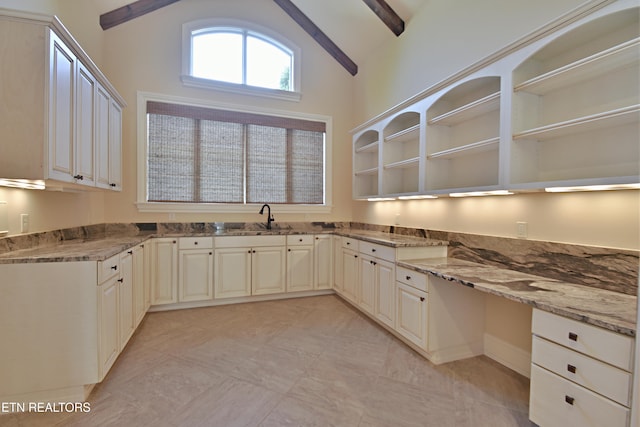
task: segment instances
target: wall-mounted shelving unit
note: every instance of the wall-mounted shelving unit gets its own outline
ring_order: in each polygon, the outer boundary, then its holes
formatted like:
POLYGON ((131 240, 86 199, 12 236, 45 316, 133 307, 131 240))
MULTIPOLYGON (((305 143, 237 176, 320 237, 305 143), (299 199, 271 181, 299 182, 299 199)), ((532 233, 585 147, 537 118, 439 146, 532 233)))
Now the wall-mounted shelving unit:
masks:
POLYGON ((393 118, 384 129, 382 164, 383 170, 383 194, 390 194, 399 195, 414 194, 419 191, 420 138, 420 112, 404 112, 393 118))
POLYGON ((637 0, 618 0, 600 7, 578 18, 571 16, 548 27, 555 29, 521 41, 519 49, 511 47, 494 55, 491 62, 461 72, 362 126, 354 130, 354 198, 381 197, 398 197, 406 195, 446 195, 450 193, 499 190, 540 191, 548 187, 566 187, 594 185, 640 184, 640 13, 637 0))

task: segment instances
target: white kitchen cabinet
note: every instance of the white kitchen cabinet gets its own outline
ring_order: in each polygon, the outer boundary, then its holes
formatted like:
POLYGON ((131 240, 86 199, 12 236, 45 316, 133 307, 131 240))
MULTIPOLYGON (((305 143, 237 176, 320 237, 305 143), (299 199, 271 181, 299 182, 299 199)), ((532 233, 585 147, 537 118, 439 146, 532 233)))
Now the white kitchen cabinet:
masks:
POLYGON ((331 235, 323 234, 325 235, 315 235, 314 240, 314 246, 313 250, 314 256, 314 289, 321 290, 333 288, 334 272, 333 263, 334 259, 333 254, 333 240, 331 235))
POLYGON ((178 274, 178 255, 177 238, 158 238, 153 240, 151 251, 151 305, 171 304, 177 302, 178 274))
POLYGON ((121 133, 122 111, 120 106, 102 86, 98 84, 96 91, 96 174, 96 186, 106 189, 117 190, 121 190, 122 186, 122 137, 121 133))
POLYGON ((130 250, 132 257, 133 282, 134 290, 134 329, 138 326, 142 320, 149 306, 148 302, 147 291, 148 279, 146 271, 147 269, 145 252, 145 244, 140 244, 130 250))
POLYGON ((286 236, 224 236, 215 238, 215 282, 214 295, 216 299, 280 293, 286 292, 286 236))
POLYGON ((78 182, 90 186, 95 186, 95 149, 96 145, 95 134, 96 116, 95 118, 97 82, 91 73, 82 63, 78 61, 77 66, 76 99, 75 142, 74 146, 75 150, 74 156, 75 164, 73 178, 78 182))
POLYGON ((374 314, 377 319, 391 328, 395 328, 396 293, 395 270, 395 264, 389 261, 378 259, 376 262, 376 297, 374 314))
POLYGON ((420 136, 421 120, 420 113, 415 111, 406 111, 399 114, 386 124, 383 130, 382 165, 382 194, 407 195, 418 193, 419 189, 420 143, 420 136))
POLYGON ((631 387, 633 378, 634 340, 630 337, 540 310, 534 308, 532 321, 533 343, 529 416, 532 421, 540 425, 559 426, 598 426, 602 425, 626 427, 630 423, 631 387))
POLYGON ((426 350, 427 344, 427 329, 428 313, 427 292, 402 283, 398 281, 397 288, 397 294, 396 329, 400 334, 420 348, 426 350))
POLYGON ((359 259, 358 267, 359 269, 359 291, 357 295, 357 303, 360 309, 372 315, 374 314, 376 302, 376 293, 377 277, 376 258, 361 254, 358 259, 359 259))
POLYGON ((98 334, 98 350, 99 370, 97 376, 97 381, 101 381, 114 363, 120 352, 120 333, 119 326, 120 320, 119 311, 118 276, 113 276, 98 286, 98 325, 99 329, 98 334))
POLYGON ((111 97, 109 108, 109 134, 108 138, 109 150, 109 188, 118 191, 122 190, 122 106, 111 97))
POLYGON ((332 240, 333 252, 333 288, 337 293, 342 293, 343 287, 343 259, 342 236, 333 236, 332 240))
POLYGON ((379 131, 374 129, 367 129, 360 134, 354 135, 353 150, 353 194, 354 198, 362 198, 373 197, 379 195, 379 135, 379 131))
POLYGON ((183 237, 179 239, 179 262, 178 301, 183 302, 209 300, 213 298, 213 269, 214 265, 213 250, 213 239, 209 237, 207 238, 187 238, 183 237))
POLYGON ((314 290, 314 240, 312 235, 292 235, 287 237, 287 277, 286 284, 287 292, 304 291, 314 290))
MULTIPOLYGON (((47 187, 72 188, 95 187, 100 123, 98 86, 102 87, 109 96, 114 110, 112 125, 113 141, 121 126, 121 109, 125 104, 123 99, 59 21, 54 17, 21 13, 19 17, 13 16, 11 11, 3 10, 0 14, 0 48, 3 53, 3 66, 0 90, 4 107, 0 117, 0 132, 3 136, 3 143, 0 149, 0 178, 11 179, 44 180, 47 187)), ((113 146, 112 151, 121 149, 113 146)))
POLYGON ((343 246, 342 257, 342 284, 343 286, 341 295, 353 303, 357 304, 359 292, 360 276, 360 270, 359 253, 353 249, 348 249, 343 246))
POLYGON ((133 256, 133 250, 124 252, 120 256, 120 276, 118 280, 119 306, 120 343, 119 349, 122 350, 135 330, 136 324, 134 309, 134 300, 135 296, 134 291, 133 256))

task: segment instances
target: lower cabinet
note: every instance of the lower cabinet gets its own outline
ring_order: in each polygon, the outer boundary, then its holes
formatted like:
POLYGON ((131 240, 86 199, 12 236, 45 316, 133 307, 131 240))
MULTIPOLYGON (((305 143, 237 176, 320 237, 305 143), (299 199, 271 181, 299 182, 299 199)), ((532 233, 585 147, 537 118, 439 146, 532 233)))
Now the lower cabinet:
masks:
POLYGON ((177 238, 157 238, 152 241, 151 260, 151 305, 171 304, 177 302, 178 264, 178 253, 177 238))
POLYGON ((359 291, 358 287, 360 282, 359 256, 358 252, 351 249, 345 249, 343 246, 342 255, 342 290, 341 295, 353 303, 357 304, 357 300, 359 291))
POLYGON ((313 250, 314 256, 314 289, 321 290, 333 288, 334 273, 333 259, 333 239, 331 235, 325 235, 314 235, 314 246, 313 250))
POLYGON ((401 282, 397 282, 397 307, 396 330, 407 339, 422 349, 427 349, 427 333, 428 311, 427 292, 413 287, 401 282))
POLYGON ((285 292, 286 276, 286 241, 285 236, 224 236, 215 238, 215 263, 214 298, 218 299, 280 293, 285 292))
POLYGON ((376 259, 365 255, 359 255, 359 264, 358 264, 360 276, 360 292, 358 293, 357 302, 360 309, 372 315, 374 314, 376 299, 377 276, 376 259))
POLYGON ((304 291, 314 290, 314 263, 315 259, 314 244, 314 240, 312 235, 292 235, 287 237, 287 292, 304 291))
POLYGON ((213 299, 213 270, 214 266, 213 249, 213 242, 212 238, 180 238, 179 242, 178 255, 179 259, 178 266, 178 301, 183 302, 208 300, 213 299))
POLYGON ((99 364, 98 381, 101 381, 114 363, 120 351, 119 328, 119 316, 118 309, 119 305, 118 284, 118 277, 114 276, 98 286, 98 314, 99 318, 98 323, 98 354, 99 364))
POLYGON ((630 414, 634 343, 632 338, 617 333, 553 314, 534 309, 532 324, 533 337, 529 415, 530 420, 541 426, 598 426, 627 427, 630 422, 630 414))

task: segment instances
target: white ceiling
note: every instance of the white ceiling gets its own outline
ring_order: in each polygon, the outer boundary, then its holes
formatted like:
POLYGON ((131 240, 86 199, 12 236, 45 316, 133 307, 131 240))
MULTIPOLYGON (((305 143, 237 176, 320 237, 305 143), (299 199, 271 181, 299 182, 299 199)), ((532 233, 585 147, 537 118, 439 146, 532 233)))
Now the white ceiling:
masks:
MULTIPOLYGON (((362 0, 291 0, 295 5, 306 15, 342 50, 358 65, 376 48, 396 37, 362 0)), ((405 28, 410 25, 411 17, 429 1, 427 0, 386 0, 389 5, 405 21, 405 28)), ((135 1, 133 0, 94 0, 97 4, 99 13, 105 13, 135 1)))

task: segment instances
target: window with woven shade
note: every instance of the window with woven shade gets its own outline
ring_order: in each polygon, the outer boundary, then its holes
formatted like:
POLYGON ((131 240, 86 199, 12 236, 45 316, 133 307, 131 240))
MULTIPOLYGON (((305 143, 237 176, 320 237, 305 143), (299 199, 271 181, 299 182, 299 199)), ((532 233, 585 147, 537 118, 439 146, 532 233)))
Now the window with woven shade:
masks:
POLYGON ((146 103, 147 115, 147 202, 253 204, 261 203, 319 205, 325 204, 325 122, 153 101, 146 103))

